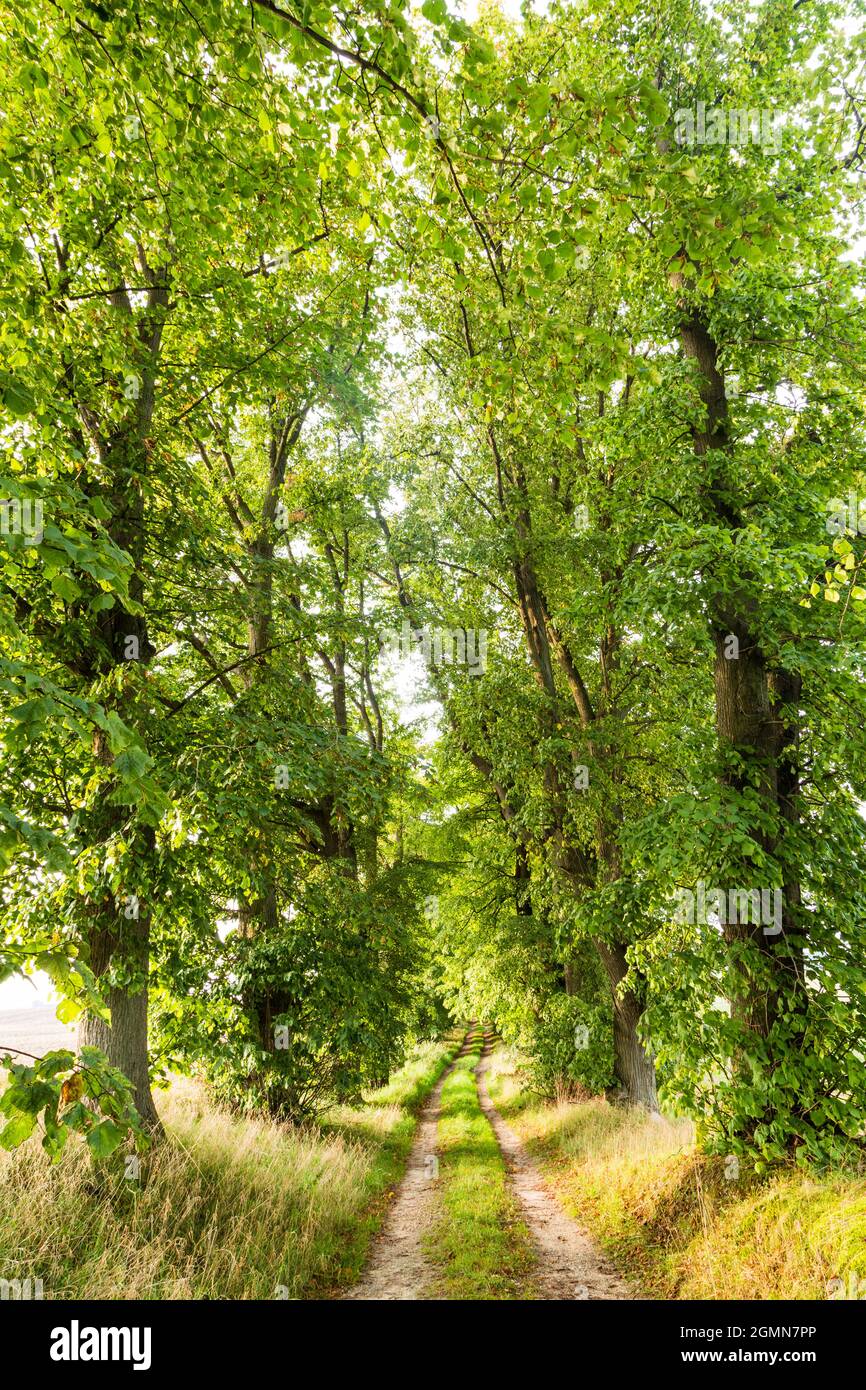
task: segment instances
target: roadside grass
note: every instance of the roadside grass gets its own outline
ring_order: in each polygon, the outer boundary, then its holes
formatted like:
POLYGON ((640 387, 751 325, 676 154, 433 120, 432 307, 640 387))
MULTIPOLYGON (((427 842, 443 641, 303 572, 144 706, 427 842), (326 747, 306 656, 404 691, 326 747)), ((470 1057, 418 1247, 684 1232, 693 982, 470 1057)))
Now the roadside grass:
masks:
POLYGON ((435 1191, 440 1211, 424 1241, 427 1254, 439 1270, 435 1296, 456 1300, 516 1300, 536 1297, 531 1274, 536 1261, 529 1233, 521 1218, 519 1206, 508 1188, 505 1166, 495 1135, 479 1104, 474 1070, 481 1055, 483 1033, 477 1028, 472 1032, 470 1049, 458 1061, 443 1087, 438 1135, 439 1171, 435 1191))
POLYGON ((181 1078, 157 1098, 168 1138, 142 1160, 140 1182, 125 1181, 119 1161, 96 1175, 86 1145, 72 1138, 59 1165, 52 1167, 35 1137, 17 1152, 0 1154, 0 1278, 42 1278, 45 1299, 265 1299, 333 1296, 357 1277, 411 1148, 417 1108, 460 1046, 463 1031, 440 1042, 422 1044, 382 1090, 365 1096, 363 1105, 331 1111, 325 1122, 304 1129, 233 1115, 214 1106, 201 1085, 181 1078))
POLYGON ((622 1271, 652 1297, 670 1299, 825 1300, 830 1280, 841 1279, 846 1290, 861 1277, 860 1295, 866 1295, 866 1180, 842 1173, 810 1178, 794 1172, 780 1172, 765 1181, 726 1178, 726 1160, 697 1153, 691 1125, 687 1121, 653 1120, 613 1108, 602 1100, 559 1105, 537 1101, 520 1085, 518 1061, 502 1049, 494 1057, 487 1081, 495 1103, 524 1141, 567 1210, 589 1230, 622 1271))

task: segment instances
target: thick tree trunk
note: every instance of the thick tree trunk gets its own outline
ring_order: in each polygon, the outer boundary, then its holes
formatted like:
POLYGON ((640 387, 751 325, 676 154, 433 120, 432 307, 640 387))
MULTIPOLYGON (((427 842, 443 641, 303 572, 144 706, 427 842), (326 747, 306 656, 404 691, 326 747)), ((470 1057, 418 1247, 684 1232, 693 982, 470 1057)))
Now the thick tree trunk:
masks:
MULTIPOLYGON (((110 1025, 96 1014, 85 1012, 79 1021, 77 1045, 99 1047, 106 1055, 111 1065, 122 1071, 134 1087, 136 1107, 145 1126, 153 1132, 162 1132, 150 1089, 147 1030, 149 953, 151 915, 145 904, 131 896, 126 902, 116 902, 110 898, 91 905, 89 923, 85 932, 86 952, 90 968, 99 981, 111 965, 120 963, 133 983, 122 987, 110 986, 106 997, 111 1019, 110 1025)), ((120 808, 105 806, 105 815, 96 832, 97 841, 108 841, 120 828, 123 817, 120 808)), ((112 762, 104 735, 100 732, 94 742, 95 761, 107 766, 112 762)), ((153 831, 146 830, 145 846, 147 853, 153 852, 153 831)))
POLYGON ((124 963, 143 976, 145 982, 137 991, 114 987, 109 988, 107 1001, 111 1016, 110 1026, 95 1014, 83 1014, 78 1030, 78 1046, 95 1046, 105 1053, 111 1065, 117 1068, 129 1079, 135 1090, 135 1104, 145 1126, 152 1132, 161 1132, 162 1127, 152 1098, 148 1060, 147 1031, 148 996, 147 975, 149 960, 149 919, 141 916, 138 921, 124 921, 121 929, 96 926, 90 936, 91 961, 98 976, 104 972, 112 953, 122 950, 124 963))
POLYGON ((594 942, 610 981, 613 1004, 613 1034, 616 1086, 608 1092, 608 1099, 616 1103, 634 1107, 642 1107, 654 1113, 659 1110, 654 1060, 641 1041, 638 1030, 644 1007, 633 990, 620 991, 620 986, 628 971, 625 945, 594 942))
MULTIPOLYGON (((110 986, 106 998, 111 1017, 110 1027, 97 1014, 83 1014, 78 1029, 78 1046, 98 1046, 134 1086, 136 1107, 146 1128, 162 1133, 150 1088, 147 1035, 149 954, 151 913, 145 903, 118 902, 110 899, 91 906, 85 937, 87 957, 98 980, 112 964, 118 964, 137 983, 122 987, 110 986)), ((145 596, 141 571, 144 539, 144 502, 140 483, 130 481, 145 472, 146 456, 138 435, 143 427, 138 420, 134 430, 114 440, 110 458, 122 481, 108 500, 112 513, 111 538, 134 559, 135 567, 129 588, 131 596, 140 604, 145 596)), ((99 651, 95 653, 94 667, 97 672, 134 661, 145 665, 153 654, 143 614, 129 614, 117 606, 98 615, 99 651)), ((155 850, 153 830, 124 827, 128 816, 122 808, 110 804, 107 791, 90 824, 91 843, 105 845, 120 833, 135 834, 148 858, 155 850)), ((113 759, 106 734, 100 729, 93 738, 94 761, 110 773, 113 759)), ((117 714, 134 728, 136 715, 121 698, 116 707, 117 714)))
MULTIPOLYGON (((771 856, 780 848, 786 829, 797 822, 799 783, 799 732, 797 707, 801 696, 801 680, 797 675, 770 667, 762 650, 754 600, 747 588, 749 576, 733 576, 726 592, 710 595, 708 607, 716 653, 714 673, 717 736, 723 753, 732 755, 722 773, 723 786, 736 793, 757 788, 762 806, 754 837, 771 856), (732 654, 730 638, 736 637, 736 649, 732 654)), ((716 342, 702 316, 696 311, 684 316, 679 329, 683 355, 695 363, 706 422, 693 431, 695 456, 704 461, 703 493, 708 520, 734 530, 742 528, 740 499, 734 494, 728 461, 731 451, 725 383, 716 342)), ((761 924, 730 922, 723 928, 727 943, 751 939, 779 984, 756 983, 754 972, 738 960, 731 974, 731 1013, 747 1031, 766 1037, 775 1019, 785 984, 800 993, 799 950, 793 950, 786 937, 794 929, 800 900, 799 883, 785 882, 781 933, 766 935, 761 924)), ((682 275, 670 277, 675 290, 685 287, 682 275)), ((743 864, 746 882, 752 865, 743 864)), ((807 1006, 806 989, 802 989, 803 1008, 807 1006)))
MULTIPOLYGON (((138 247, 139 268, 149 286, 146 312, 136 320, 125 289, 111 294, 111 303, 125 315, 143 353, 138 393, 123 425, 105 440, 93 415, 82 407, 82 419, 110 481, 99 500, 109 505, 111 539, 131 557, 133 568, 128 593, 139 604, 144 604, 147 531, 145 483, 149 468, 150 430, 155 406, 155 386, 161 342, 168 306, 169 269, 152 270, 142 247, 138 247)), ((147 1037, 148 983, 151 912, 146 903, 120 904, 109 900, 90 905, 90 918, 84 933, 90 967, 99 979, 111 965, 120 964, 133 982, 127 986, 109 986, 107 1001, 111 1017, 110 1029, 98 1016, 84 1013, 79 1026, 79 1045, 97 1046, 133 1084, 137 1109, 146 1128, 162 1131, 150 1089, 147 1037)), ((153 654, 144 613, 131 614, 116 604, 98 615, 95 643, 83 655, 81 667, 91 679, 99 678, 132 661, 145 666, 153 654)), ((88 832, 91 845, 105 845, 124 828, 128 813, 107 800, 107 788, 104 800, 96 809, 88 832)), ((95 762, 110 771, 113 759, 105 733, 96 733, 93 749, 95 762)), ((121 695, 114 708, 134 728, 138 717, 133 703, 121 695)), ((150 859, 156 850, 152 829, 137 827, 131 832, 141 837, 143 853, 150 859)))
MULTIPOLYGON (((623 941, 606 942, 593 938, 593 945, 599 956, 610 984, 613 1015, 614 1074, 616 1084, 608 1091, 608 1098, 623 1105, 642 1107, 655 1112, 658 1105, 654 1060, 644 1047, 638 1034, 638 1026, 646 1006, 634 988, 620 989, 629 969, 627 957, 628 943, 623 941)), ((558 866, 576 892, 592 884, 580 855, 572 847, 559 850, 558 866)), ((616 849, 605 832, 599 835, 601 850, 612 858, 606 872, 609 881, 616 881, 616 849)))

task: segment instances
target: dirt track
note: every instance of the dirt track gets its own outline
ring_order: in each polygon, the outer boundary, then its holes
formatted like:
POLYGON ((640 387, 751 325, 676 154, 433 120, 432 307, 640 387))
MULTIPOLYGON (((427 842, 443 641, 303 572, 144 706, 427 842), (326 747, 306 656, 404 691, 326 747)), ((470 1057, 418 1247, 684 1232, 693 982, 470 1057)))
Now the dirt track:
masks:
MULTIPOLYGON (((433 1160, 436 1152, 436 1136, 442 1087, 453 1067, 452 1063, 437 1084, 421 1112, 405 1175, 399 1186, 384 1226, 374 1245, 372 1255, 361 1279, 344 1297, 348 1299, 375 1300, 414 1300, 426 1298, 435 1273, 422 1251, 422 1238, 431 1221, 433 1210, 433 1160)), ((467 1049, 465 1040, 460 1055, 467 1049)))
MULTIPOLYGON (((537 1265, 532 1277, 534 1291, 546 1300, 631 1300, 639 1297, 612 1268, 584 1230, 563 1211, 517 1137, 499 1115, 489 1097, 485 1078, 489 1063, 489 1041, 476 1071, 480 1104, 495 1133, 507 1167, 510 1182, 536 1247, 537 1265)), ((430 1298, 436 1272, 423 1253, 423 1238, 436 1212, 436 1186, 431 1174, 442 1086, 452 1067, 440 1079, 421 1113, 407 1169, 361 1280, 343 1297, 358 1300, 421 1300, 430 1298)))

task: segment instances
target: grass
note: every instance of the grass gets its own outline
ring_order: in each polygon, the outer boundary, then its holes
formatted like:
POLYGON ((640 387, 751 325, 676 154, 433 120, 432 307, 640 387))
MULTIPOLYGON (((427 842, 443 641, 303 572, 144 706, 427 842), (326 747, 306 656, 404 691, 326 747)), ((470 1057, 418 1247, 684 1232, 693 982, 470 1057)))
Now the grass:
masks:
POLYGON ((142 1162, 141 1183, 97 1181, 85 1145, 72 1139, 59 1166, 52 1167, 35 1139, 13 1154, 0 1154, 0 1278, 42 1278, 45 1299, 267 1299, 335 1296, 356 1278, 411 1148, 416 1110, 461 1044, 453 1039, 422 1045, 382 1091, 365 1096, 363 1105, 334 1112, 319 1126, 297 1129, 264 1120, 237 1117, 215 1107, 198 1084, 179 1079, 159 1103, 168 1138, 142 1162))
POLYGON ((424 1242, 428 1254, 438 1271, 435 1296, 456 1300, 512 1300, 535 1296, 531 1280, 534 1255, 528 1230, 520 1217, 519 1207, 508 1188, 505 1166, 492 1128, 480 1108, 474 1072, 481 1053, 482 1033, 474 1030, 469 1051, 459 1059, 443 1087, 441 1113, 438 1129, 439 1171, 436 1189, 440 1210, 424 1242))
MULTIPOLYGON (((589 1229, 625 1274, 651 1297, 669 1299, 821 1300, 828 1297, 828 1281, 866 1276, 866 1180, 846 1174, 809 1178, 789 1170, 778 1172, 766 1181, 725 1178, 725 1160, 697 1153, 689 1123, 649 1118, 615 1109, 602 1100, 560 1105, 539 1103, 521 1087, 516 1061, 502 1050, 495 1056, 489 1082, 494 1102, 523 1139, 569 1213, 589 1229)), ((866 1277, 859 1292, 866 1296, 866 1277)))

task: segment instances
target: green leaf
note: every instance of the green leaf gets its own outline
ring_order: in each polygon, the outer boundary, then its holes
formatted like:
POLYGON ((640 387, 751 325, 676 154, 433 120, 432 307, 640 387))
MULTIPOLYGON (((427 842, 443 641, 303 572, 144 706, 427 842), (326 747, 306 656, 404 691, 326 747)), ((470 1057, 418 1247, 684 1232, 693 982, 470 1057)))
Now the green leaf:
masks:
POLYGON ((86 1141, 95 1157, 104 1158, 113 1153, 126 1138, 126 1131, 109 1119, 103 1119, 92 1127, 86 1136, 86 1141))

